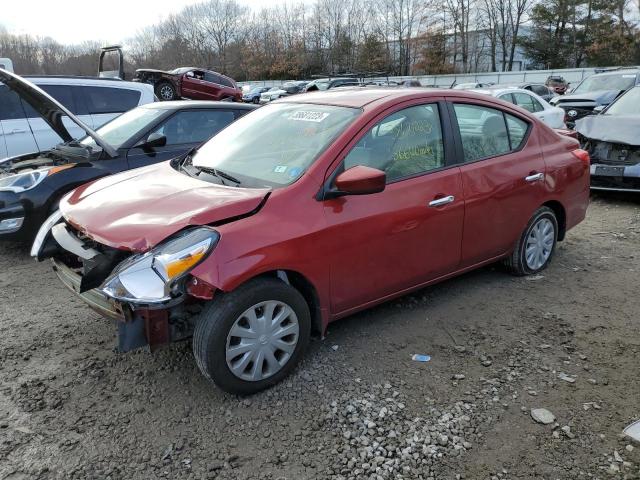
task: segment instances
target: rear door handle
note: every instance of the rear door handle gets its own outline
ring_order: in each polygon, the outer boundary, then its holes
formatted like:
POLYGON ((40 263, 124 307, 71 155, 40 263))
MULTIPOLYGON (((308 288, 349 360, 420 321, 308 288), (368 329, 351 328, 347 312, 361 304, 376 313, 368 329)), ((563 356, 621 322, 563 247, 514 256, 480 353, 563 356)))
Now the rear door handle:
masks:
POLYGON ((9 132, 9 135, 23 133, 27 132, 26 131, 25 129, 14 129, 9 132))
POLYGON ((542 173, 535 173, 525 177, 525 180, 528 182, 535 182, 543 179, 544 178, 544 174, 542 173))
POLYGON ((429 207, 436 207, 445 205, 451 203, 456 199, 453 195, 449 195, 447 196, 435 199, 429 202, 429 207))

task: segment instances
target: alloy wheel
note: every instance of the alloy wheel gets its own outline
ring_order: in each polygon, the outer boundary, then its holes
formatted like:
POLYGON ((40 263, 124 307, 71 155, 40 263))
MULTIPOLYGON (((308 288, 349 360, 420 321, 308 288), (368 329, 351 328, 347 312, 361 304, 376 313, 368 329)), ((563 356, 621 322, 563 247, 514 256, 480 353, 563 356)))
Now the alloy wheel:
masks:
POLYGON ((167 100, 171 100, 173 97, 173 90, 169 85, 165 85, 161 87, 160 91, 160 95, 162 99, 167 100))
POLYGON ((238 317, 232 326, 227 337, 226 348, 226 364, 234 376, 246 381, 260 381, 273 375, 282 369, 291 358, 296 348, 300 334, 300 327, 297 316, 292 308, 284 302, 272 300, 258 303, 249 308, 238 317))

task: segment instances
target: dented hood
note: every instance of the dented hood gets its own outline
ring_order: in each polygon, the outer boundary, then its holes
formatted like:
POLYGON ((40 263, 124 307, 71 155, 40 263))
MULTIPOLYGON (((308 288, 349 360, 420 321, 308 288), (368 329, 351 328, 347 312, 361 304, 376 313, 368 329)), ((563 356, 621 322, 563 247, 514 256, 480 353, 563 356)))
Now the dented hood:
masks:
POLYGON ((585 117, 576 121, 575 129, 582 135, 587 138, 593 140, 635 146, 640 146, 640 138, 638 134, 640 131, 640 115, 611 115, 602 114, 598 115, 585 117))
POLYGON ((78 188, 65 197, 60 204, 61 212, 70 224, 97 242, 115 248, 139 252, 147 251, 168 237, 188 226, 207 225, 251 214, 257 211, 269 193, 270 189, 251 189, 221 186, 190 177, 174 170, 168 161, 164 163, 109 176, 78 188))

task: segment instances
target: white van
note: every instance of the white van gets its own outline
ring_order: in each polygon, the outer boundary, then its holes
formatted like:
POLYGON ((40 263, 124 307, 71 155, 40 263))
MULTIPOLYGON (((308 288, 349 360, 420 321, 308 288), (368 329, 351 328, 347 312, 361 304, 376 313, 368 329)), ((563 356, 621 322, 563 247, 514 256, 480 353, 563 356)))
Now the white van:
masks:
MULTIPOLYGON (((147 84, 127 82, 116 79, 100 79, 93 77, 64 77, 52 76, 46 77, 26 76, 27 79, 41 88, 65 106, 91 128, 95 129, 124 112, 141 105, 153 102, 155 98, 152 86, 147 84)), ((0 84, 0 159, 23 154, 48 150, 62 140, 31 107, 3 84, 0 84)), ((63 117, 63 121, 74 138, 84 136, 84 132, 74 123, 63 117)))

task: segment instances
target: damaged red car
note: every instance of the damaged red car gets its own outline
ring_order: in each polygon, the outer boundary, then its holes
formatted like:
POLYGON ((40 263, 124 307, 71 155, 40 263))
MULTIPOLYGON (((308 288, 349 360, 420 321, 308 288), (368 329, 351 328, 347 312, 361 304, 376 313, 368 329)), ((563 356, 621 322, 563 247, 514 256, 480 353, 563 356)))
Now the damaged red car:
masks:
POLYGON ((343 89, 289 97, 257 110, 236 121, 194 152, 172 161, 115 175, 78 188, 61 201, 60 208, 41 229, 31 252, 39 260, 50 257, 60 280, 99 312, 118 321, 120 350, 163 344, 193 337, 193 354, 202 373, 227 392, 245 394, 256 392, 282 380, 299 362, 313 333, 322 335, 331 321, 481 266, 500 261, 515 275, 537 274, 547 266, 566 232, 584 219, 589 199, 589 156, 574 139, 561 136, 515 105, 482 95, 462 91, 430 90, 343 89))
POLYGON ((189 67, 182 67, 169 71, 165 71, 153 69, 137 69, 133 78, 134 82, 148 83, 153 86, 156 96, 163 101, 168 101, 182 98, 196 100, 229 101, 242 101, 242 92, 233 79, 217 72, 189 67))

